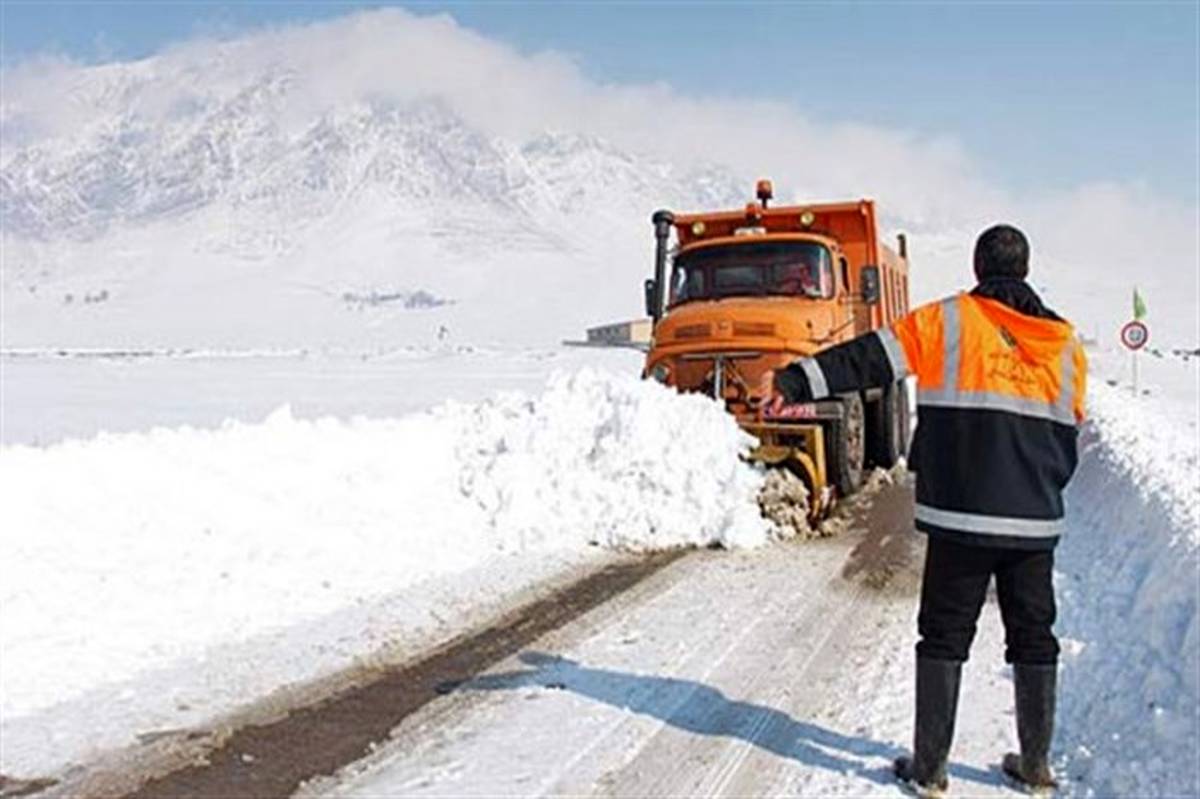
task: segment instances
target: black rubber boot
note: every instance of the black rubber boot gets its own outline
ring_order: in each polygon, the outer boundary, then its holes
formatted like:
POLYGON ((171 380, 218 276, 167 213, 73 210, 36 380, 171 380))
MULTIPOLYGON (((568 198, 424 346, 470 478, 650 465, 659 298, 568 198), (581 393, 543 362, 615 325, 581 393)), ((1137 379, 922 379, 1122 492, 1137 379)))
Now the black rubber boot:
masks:
POLYGON ((1021 752, 1005 754, 1002 764, 1003 771, 1011 778, 1032 792, 1045 795, 1051 793, 1058 787, 1049 764, 1049 752, 1053 731, 1056 699, 1057 665, 1032 665, 1014 664, 1014 679, 1017 728, 1021 752))
POLYGON ((961 677, 961 662, 918 657, 916 681, 916 710, 913 757, 898 757, 894 763, 894 776, 906 783, 922 797, 941 797, 948 788, 947 762, 953 737, 961 677))

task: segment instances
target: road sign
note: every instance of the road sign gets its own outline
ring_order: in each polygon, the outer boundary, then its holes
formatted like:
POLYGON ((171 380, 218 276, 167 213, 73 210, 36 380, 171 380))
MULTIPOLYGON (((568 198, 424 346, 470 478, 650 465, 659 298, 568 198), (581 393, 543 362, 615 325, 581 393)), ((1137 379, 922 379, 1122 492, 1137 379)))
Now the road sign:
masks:
POLYGON ((1120 337, 1122 344, 1132 351, 1137 351, 1146 345, 1149 337, 1149 332, 1147 327, 1144 323, 1135 320, 1124 325, 1120 332, 1120 337))

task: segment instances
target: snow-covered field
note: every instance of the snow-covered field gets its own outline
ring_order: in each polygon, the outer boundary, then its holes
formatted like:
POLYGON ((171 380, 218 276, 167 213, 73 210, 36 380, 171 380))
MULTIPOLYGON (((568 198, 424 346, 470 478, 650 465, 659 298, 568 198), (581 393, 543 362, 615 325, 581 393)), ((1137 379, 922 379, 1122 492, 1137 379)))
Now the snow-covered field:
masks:
POLYGON ((2 770, 56 767, 170 719, 171 726, 231 708, 273 687, 317 674, 323 651, 333 646, 342 657, 371 654, 382 642, 413 635, 437 613, 421 601, 414 618, 394 595, 451 575, 501 586, 529 559, 528 581, 546 576, 545 561, 581 563, 598 547, 626 550, 707 544, 757 545, 769 535, 754 502, 761 476, 737 458, 750 441, 713 402, 698 396, 679 397, 650 382, 586 370, 556 375, 539 394, 508 392, 474 403, 447 402, 430 411, 389 419, 299 419, 285 406, 257 425, 229 421, 216 429, 176 428, 72 440, 46 447, 7 446, 0 461, 0 477, 7 494, 0 545, 5 562, 23 564, 3 582, 0 648, 4 653, 2 770), (244 644, 260 650, 265 639, 276 647, 246 675, 224 673, 230 658, 208 656, 244 644), (363 629, 361 620, 340 629, 326 619, 361 607, 381 608, 363 629), (79 717, 98 720, 81 728, 79 717))
POLYGON ((629 374, 639 373, 643 357, 636 351, 554 347, 503 349, 451 345, 398 347, 359 351, 266 351, 256 350, 128 353, 117 350, 39 350, 0 354, 0 395, 4 401, 0 419, 0 444, 46 445, 108 433, 144 431, 154 427, 216 428, 227 420, 257 423, 285 404, 299 418, 312 419, 321 416, 391 418, 427 409, 444 401, 476 402, 502 391, 539 392, 550 373, 592 366, 629 374))

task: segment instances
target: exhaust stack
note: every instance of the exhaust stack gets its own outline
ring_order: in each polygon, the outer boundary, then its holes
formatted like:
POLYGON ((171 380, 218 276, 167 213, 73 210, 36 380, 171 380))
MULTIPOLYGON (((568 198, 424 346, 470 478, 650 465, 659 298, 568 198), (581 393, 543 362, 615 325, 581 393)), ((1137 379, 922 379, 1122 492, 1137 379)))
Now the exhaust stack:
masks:
POLYGON ((653 213, 652 220, 654 225, 655 239, 656 244, 655 253, 653 301, 652 307, 648 309, 653 320, 656 324, 662 315, 665 294, 666 264, 670 231, 674 221, 674 216, 670 211, 660 210, 653 213))

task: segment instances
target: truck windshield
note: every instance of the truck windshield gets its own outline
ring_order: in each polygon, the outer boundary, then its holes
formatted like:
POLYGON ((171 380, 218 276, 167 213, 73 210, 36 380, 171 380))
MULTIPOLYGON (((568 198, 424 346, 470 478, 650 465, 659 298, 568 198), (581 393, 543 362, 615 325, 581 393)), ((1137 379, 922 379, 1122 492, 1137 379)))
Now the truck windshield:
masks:
POLYGON ((808 297, 816 299, 833 297, 834 287, 830 253, 823 245, 811 242, 769 242, 732 244, 683 253, 675 258, 671 286, 671 305, 695 300, 737 296, 779 295, 808 297))

